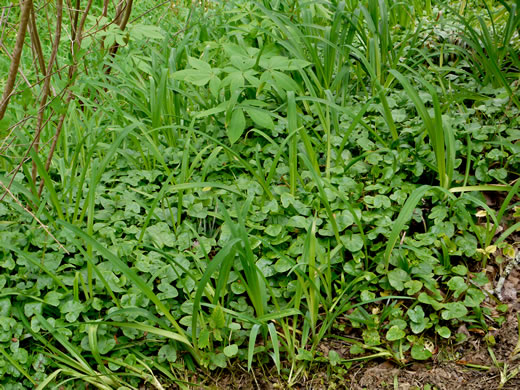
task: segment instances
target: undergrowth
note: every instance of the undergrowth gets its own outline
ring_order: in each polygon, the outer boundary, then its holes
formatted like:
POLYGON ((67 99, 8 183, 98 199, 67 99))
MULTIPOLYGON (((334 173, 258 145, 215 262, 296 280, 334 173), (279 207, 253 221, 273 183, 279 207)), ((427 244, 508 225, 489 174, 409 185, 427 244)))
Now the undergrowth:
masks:
MULTIPOLYGON (((67 105, 57 99, 52 109, 66 112, 66 120, 48 173, 39 152, 24 158, 24 145, 30 144, 37 106, 31 93, 14 95, 2 124, 3 146, 17 139, 2 157, 1 181, 6 189, 19 162, 21 166, 0 209, 0 382, 5 390, 31 387, 133 389, 145 381, 158 388, 168 382, 187 387, 183 379, 185 370, 226 368, 236 360, 250 368, 271 365, 290 385, 317 363, 350 368, 351 362, 380 357, 402 364, 434 358, 439 341, 460 343, 466 335, 456 332, 461 324, 481 335, 503 323, 508 307, 493 295, 493 277, 486 265, 512 261, 516 255, 520 217, 518 198, 520 164, 518 83, 520 10, 507 1, 457 2, 372 0, 322 1, 233 1, 196 4, 167 2, 128 26, 129 34, 114 30, 98 32, 122 45, 112 59, 89 52, 71 92, 78 98, 67 105), (333 338, 351 346, 348 356, 331 349, 325 355, 319 345, 333 338), (40 198, 30 175, 33 160, 45 187, 40 198)), ((48 122, 41 133, 42 151, 53 135, 54 121, 48 122)), ((82 46, 93 45, 100 36, 93 34, 82 46)), ((49 38, 41 42, 48 51, 49 38)))

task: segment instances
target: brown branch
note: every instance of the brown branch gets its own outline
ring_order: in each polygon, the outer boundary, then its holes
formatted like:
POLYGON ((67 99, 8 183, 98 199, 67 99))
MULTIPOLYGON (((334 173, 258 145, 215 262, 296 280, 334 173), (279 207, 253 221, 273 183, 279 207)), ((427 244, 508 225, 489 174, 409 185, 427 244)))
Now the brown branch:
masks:
POLYGON ((4 117, 14 85, 19 66, 28 24, 30 16, 30 11, 33 5, 32 0, 25 0, 22 6, 19 28, 16 40, 15 46, 7 80, 0 104, 0 120, 4 117))
POLYGON ((128 0, 128 2, 125 9, 125 12, 119 25, 121 30, 125 30, 127 24, 131 13, 132 11, 133 4, 133 0, 128 0))
MULTIPOLYGON (((63 5, 63 0, 56 0, 56 30, 51 54, 47 68, 46 78, 44 83, 40 105, 40 111, 38 117, 37 131, 35 135, 35 141, 33 147, 36 153, 39 151, 39 142, 42 128, 44 113, 44 109, 50 90, 50 83, 51 79, 50 74, 57 55, 61 36, 62 27, 63 5)), ((33 161, 32 172, 32 179, 34 184, 36 185, 36 181, 37 167, 35 161, 33 161)))
MULTIPOLYGON (((125 13, 124 14, 118 23, 119 26, 121 30, 125 29, 132 11, 133 4, 133 0, 128 0, 126 4, 126 8, 124 9, 125 13)), ((116 41, 109 50, 109 56, 114 57, 117 53, 119 46, 119 45, 116 41)), ((106 65, 105 70, 105 74, 108 75, 110 74, 112 67, 111 65, 106 65)), ((117 16, 116 19, 114 20, 117 20, 117 16)))
POLYGON ((114 18, 114 23, 118 24, 119 25, 125 7, 122 4, 127 2, 124 0, 120 0, 116 8, 116 14, 114 18))
MULTIPOLYGON (((76 6, 74 10, 72 10, 73 14, 73 18, 71 26, 72 30, 72 37, 71 39, 73 43, 76 40, 78 23, 79 12, 80 4, 80 0, 76 0, 76 6)), ((70 0, 69 0, 69 2, 70 4, 70 0)))
MULTIPOLYGON (((0 41, 3 41, 4 33, 5 33, 5 29, 7 25, 7 21, 5 25, 4 26, 4 21, 5 9, 2 9, 2 13, 0 17, 0 26, 2 27, 2 31, 0 35, 0 41)), ((10 9, 8 9, 7 14, 6 20, 8 20, 9 13, 10 9)))
POLYGON ((39 64, 41 72, 44 76, 46 73, 46 68, 40 40, 37 28, 35 17, 34 5, 31 9, 31 13, 28 25, 30 37, 31 37, 32 47, 39 64))
POLYGON ((86 7, 84 12, 83 13, 82 18, 77 29, 75 38, 76 48, 78 49, 80 48, 82 39, 83 39, 82 34, 86 19, 91 7, 93 0, 89 0, 86 7))
POLYGON ((109 0, 104 0, 102 15, 104 17, 106 17, 108 13, 108 10, 109 0))

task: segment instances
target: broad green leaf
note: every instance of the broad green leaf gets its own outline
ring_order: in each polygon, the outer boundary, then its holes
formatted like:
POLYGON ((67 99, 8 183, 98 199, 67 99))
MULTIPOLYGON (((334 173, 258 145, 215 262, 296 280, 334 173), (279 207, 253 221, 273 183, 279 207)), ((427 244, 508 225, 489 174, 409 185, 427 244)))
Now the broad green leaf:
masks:
POLYGON ((227 357, 234 357, 238 352, 238 345, 236 344, 232 344, 227 346, 223 349, 224 353, 227 357))
POLYGON ((174 364, 177 359, 177 352, 176 348, 169 344, 166 344, 160 348, 158 354, 158 358, 160 363, 161 362, 167 361, 174 364))
POLYGON ((339 354, 334 350, 330 350, 328 354, 328 358, 331 365, 334 366, 341 362, 341 358, 339 354))
POLYGON ((461 276, 465 276, 467 274, 468 270, 466 266, 462 265, 458 265, 452 268, 452 272, 456 274, 461 276))
POLYGON ((197 86, 204 86, 209 82, 213 75, 212 71, 205 71, 193 69, 187 69, 174 72, 171 77, 176 80, 182 81, 186 82, 191 83, 197 86))
POLYGON ((405 271, 401 269, 397 268, 398 269, 394 269, 388 273, 388 278, 390 285, 396 289, 398 291, 402 291, 405 287, 404 283, 410 280, 410 278, 409 274, 405 271))
POLYGON ((352 233, 348 230, 345 235, 341 236, 341 241, 344 247, 349 251, 353 253, 356 252, 360 251, 363 247, 364 244, 361 235, 356 233, 352 233))
POLYGON ((468 287, 463 278, 459 276, 454 276, 449 280, 447 284, 449 288, 449 289, 454 291, 454 298, 458 298, 468 287))
POLYGON ((390 328, 386 335, 386 339, 390 341, 394 341, 399 340, 405 337, 406 333, 401 329, 397 326, 395 325, 391 327, 390 328))
POLYGON ((422 288, 423 287, 423 283, 417 280, 411 280, 404 283, 404 287, 407 288, 407 295, 412 296, 419 292, 422 288))
POLYGON ((362 336, 364 341, 366 345, 371 346, 376 346, 380 344, 381 344, 380 337, 379 333, 377 329, 364 329, 362 333, 362 336))
POLYGON ((465 306, 460 302, 448 302, 450 303, 445 303, 444 306, 445 310, 442 311, 441 315, 444 320, 457 319, 461 319, 465 316, 466 316, 468 312, 465 306))
POLYGON ((412 322, 420 323, 420 322, 424 320, 424 316, 425 314, 421 306, 419 305, 413 309, 409 309, 407 313, 408 316, 412 322))
POLYGON ((438 334, 442 337, 447 339, 451 336, 451 332, 449 328, 445 326, 436 326, 435 329, 437 333, 438 334))
POLYGON ((262 128, 266 128, 272 130, 274 129, 274 124, 272 120, 271 116, 267 111, 260 109, 249 107, 243 108, 249 116, 258 127, 262 128))
POLYGON ((202 349, 208 348, 210 344, 209 339, 210 341, 210 333, 208 329, 206 328, 202 330, 201 329, 198 340, 198 347, 202 349))
POLYGON ((435 310, 439 310, 443 308, 444 304, 440 302, 439 303, 436 299, 429 295, 424 292, 423 292, 419 294, 418 299, 419 302, 431 305, 435 310))
POLYGON ((230 142, 232 144, 239 140, 243 133, 245 129, 246 123, 245 117, 242 108, 235 108, 231 117, 231 119, 227 127, 227 131, 230 142))
POLYGON ((211 66, 206 62, 190 56, 188 58, 188 62, 191 67, 202 71, 209 71, 211 70, 211 66))
POLYGON ((210 355, 210 362, 214 364, 216 366, 222 368, 226 368, 227 366, 227 359, 224 353, 220 353, 216 354, 212 353, 210 355))
POLYGON ((357 355, 365 353, 365 348, 364 348, 357 344, 353 344, 350 348, 349 350, 350 354, 355 355, 357 355))
POLYGON ((466 292, 465 298, 464 301, 464 305, 468 307, 479 307, 481 303, 485 300, 486 296, 481 290, 473 287, 470 287, 466 292))
POLYGON ((411 355, 413 359, 420 360, 426 360, 432 357, 432 353, 427 349, 426 349, 422 343, 415 343, 412 347, 411 351, 411 355))

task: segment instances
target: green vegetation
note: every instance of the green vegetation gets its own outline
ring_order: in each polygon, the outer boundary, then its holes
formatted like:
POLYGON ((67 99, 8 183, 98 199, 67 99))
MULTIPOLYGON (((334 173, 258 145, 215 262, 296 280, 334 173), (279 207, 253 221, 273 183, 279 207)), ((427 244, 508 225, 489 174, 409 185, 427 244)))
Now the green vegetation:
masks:
MULTIPOLYGON (((302 2, 294 0, 204 2, 200 5, 170 1, 159 6, 152 1, 137 1, 128 24, 98 29, 99 19, 86 17, 83 42, 73 58, 67 50, 58 50, 43 118, 39 115, 44 83, 27 86, 40 78, 28 48, 23 50, 17 88, 0 123, 1 181, 5 196, 0 206, 0 388, 66 388, 137 389, 144 381, 157 388, 170 382, 184 386, 185 370, 226 368, 238 360, 246 368, 272 366, 289 385, 315 365, 349 368, 352 362, 380 357, 399 364, 432 358, 440 342, 457 343, 467 336, 456 331, 461 324, 484 335, 504 321, 508 307, 493 295, 493 277, 486 265, 506 264, 518 256, 513 237, 520 227, 520 99, 520 6, 514 2, 498 1, 360 0, 302 2), (335 339, 350 346, 349 356, 319 348, 325 340, 335 339), (76 63, 78 73, 68 80, 61 66, 76 63), (61 114, 64 119, 54 153, 50 151, 61 114), (31 146, 39 127, 38 148, 31 146)), ((0 48, 0 74, 8 74, 11 47, 0 48)), ((46 58, 52 54, 53 35, 41 33, 41 47, 46 58)), ((61 44, 68 47, 71 22, 64 10, 61 44)), ((16 4, 2 19, 17 24, 21 10, 16 4)), ((4 42, 15 44, 16 28, 5 28, 4 42)), ((55 31, 44 17, 36 19, 42 30, 55 31)), ((93 1, 92 8, 101 14, 102 1, 93 1)), ((44 8, 51 17, 57 12, 53 4, 44 8)))

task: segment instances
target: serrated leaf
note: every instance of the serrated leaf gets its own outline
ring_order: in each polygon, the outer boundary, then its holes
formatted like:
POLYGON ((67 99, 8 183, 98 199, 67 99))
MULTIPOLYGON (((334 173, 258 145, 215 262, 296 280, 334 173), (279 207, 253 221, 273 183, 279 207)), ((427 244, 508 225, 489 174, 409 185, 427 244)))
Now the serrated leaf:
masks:
POLYGON ((223 310, 221 306, 219 305, 214 308, 214 309, 211 316, 211 319, 215 328, 224 328, 225 326, 225 315, 223 310))
POLYGON ((209 343, 209 339, 210 333, 208 329, 202 329, 199 335, 198 342, 198 346, 202 349, 206 348, 210 345, 209 343))

